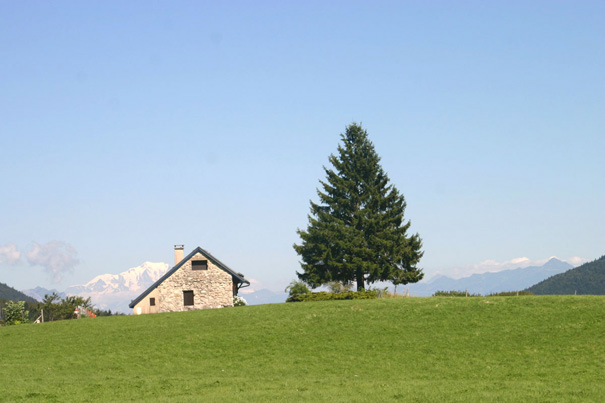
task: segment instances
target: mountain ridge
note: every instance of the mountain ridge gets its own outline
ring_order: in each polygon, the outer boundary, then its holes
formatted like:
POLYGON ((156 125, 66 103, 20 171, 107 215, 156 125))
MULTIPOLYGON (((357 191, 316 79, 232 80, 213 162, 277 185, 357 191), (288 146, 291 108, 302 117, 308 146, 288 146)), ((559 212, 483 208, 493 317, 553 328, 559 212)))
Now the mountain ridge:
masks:
POLYGON ((605 255, 597 259, 562 273, 554 275, 538 283, 531 286, 526 290, 538 295, 567 295, 571 294, 588 295, 605 295, 605 255))
POLYGON ((9 301, 19 301, 36 302, 35 298, 33 298, 23 292, 17 290, 4 283, 0 283, 0 298, 9 301))
POLYGON ((162 275, 168 271, 169 265, 161 262, 155 263, 147 261, 136 267, 131 268, 119 274, 103 274, 95 277, 87 283, 83 285, 70 286, 64 292, 68 294, 77 294, 85 292, 93 292, 96 294, 112 294, 120 292, 129 293, 135 293, 139 294, 159 279, 162 275))
MULTIPOLYGON (((49 290, 39 287, 21 291, 25 295, 41 301, 44 295, 56 292, 61 297, 68 295, 73 295, 91 298, 92 303, 101 309, 124 313, 129 313, 128 304, 167 272, 170 267, 167 263, 147 261, 138 266, 130 268, 118 274, 102 274, 96 276, 85 284, 67 287, 64 292, 49 290)), ((495 292, 523 290, 550 277, 574 268, 573 266, 556 258, 552 258, 542 265, 503 270, 498 272, 477 273, 467 277, 456 279, 441 275, 427 281, 406 286, 412 296, 429 296, 438 291, 462 291, 467 290, 471 293, 478 293, 484 295, 495 292)), ((284 302, 287 295, 264 289, 249 292, 242 292, 241 296, 245 298, 250 305, 284 302)))
POLYGON ((468 291, 469 293, 486 295, 487 294, 499 292, 523 290, 547 278, 573 268, 571 264, 562 261, 552 256, 546 263, 541 266, 537 266, 521 267, 494 272, 476 273, 466 277, 455 279, 442 275, 425 282, 408 285, 410 295, 419 296, 429 296, 438 291, 468 291))
POLYGON ((147 261, 138 266, 130 268, 123 272, 116 274, 103 274, 96 276, 85 284, 79 285, 69 286, 62 293, 55 290, 49 290, 39 287, 22 291, 23 293, 41 301, 44 294, 50 294, 55 291, 62 298, 68 295, 80 296, 85 298, 90 297, 93 304, 98 308, 115 312, 125 313, 129 312, 128 304, 142 292, 158 280, 164 274, 168 271, 169 267, 168 263, 158 262, 156 263, 147 261))

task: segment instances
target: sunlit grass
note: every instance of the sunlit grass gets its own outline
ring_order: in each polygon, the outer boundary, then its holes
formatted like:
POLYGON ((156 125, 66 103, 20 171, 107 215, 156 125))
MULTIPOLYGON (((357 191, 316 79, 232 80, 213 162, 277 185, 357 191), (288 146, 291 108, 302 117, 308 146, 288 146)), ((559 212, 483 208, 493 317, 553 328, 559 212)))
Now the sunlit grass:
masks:
POLYGON ((268 305, 167 314, 89 319, 0 328, 0 375, 3 380, 0 401, 359 401, 600 401, 605 394, 605 298, 585 296, 537 297, 407 298, 318 302, 268 305))

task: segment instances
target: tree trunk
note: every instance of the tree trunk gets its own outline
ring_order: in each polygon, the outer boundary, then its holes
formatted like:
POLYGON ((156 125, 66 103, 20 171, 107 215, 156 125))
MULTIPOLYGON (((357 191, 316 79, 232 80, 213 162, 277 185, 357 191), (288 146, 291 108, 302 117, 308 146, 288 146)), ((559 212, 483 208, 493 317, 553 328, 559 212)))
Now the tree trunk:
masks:
POLYGON ((364 278, 364 276, 362 271, 359 267, 356 272, 357 291, 365 291, 364 278))

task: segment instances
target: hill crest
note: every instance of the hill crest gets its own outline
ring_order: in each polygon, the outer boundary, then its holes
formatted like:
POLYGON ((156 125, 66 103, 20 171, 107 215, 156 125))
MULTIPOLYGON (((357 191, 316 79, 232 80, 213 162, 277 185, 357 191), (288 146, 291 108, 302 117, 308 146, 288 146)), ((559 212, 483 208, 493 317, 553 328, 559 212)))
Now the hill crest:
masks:
POLYGON ((35 299, 3 283, 0 283, 0 299, 8 300, 17 301, 38 302, 35 299))
POLYGON ((605 255, 597 259, 562 273, 554 275, 526 289, 537 295, 567 295, 571 294, 590 295, 605 295, 605 255))

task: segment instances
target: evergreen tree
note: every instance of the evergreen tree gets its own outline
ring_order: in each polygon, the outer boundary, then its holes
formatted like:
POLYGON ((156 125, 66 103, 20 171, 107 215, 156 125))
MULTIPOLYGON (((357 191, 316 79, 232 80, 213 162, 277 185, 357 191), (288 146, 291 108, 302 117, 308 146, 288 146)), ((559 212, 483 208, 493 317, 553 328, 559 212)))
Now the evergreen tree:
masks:
POLYGON ((422 270, 416 267, 423 254, 421 250, 422 242, 418 234, 406 236, 411 222, 404 222, 405 199, 395 186, 389 184, 389 178, 380 165, 380 159, 367 133, 360 125, 353 123, 346 128, 346 133, 341 135, 342 144, 338 145, 338 156, 332 155, 328 158, 334 169, 323 168, 327 176, 326 182, 320 181, 324 191, 317 190, 320 204, 312 202, 307 231, 297 230, 302 241, 300 245, 294 245, 294 249, 301 256, 303 273, 297 273, 299 278, 314 288, 332 281, 345 283, 356 282, 358 290, 365 289, 365 283, 371 284, 377 281, 390 281, 397 285, 416 282, 423 278, 422 270))

